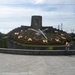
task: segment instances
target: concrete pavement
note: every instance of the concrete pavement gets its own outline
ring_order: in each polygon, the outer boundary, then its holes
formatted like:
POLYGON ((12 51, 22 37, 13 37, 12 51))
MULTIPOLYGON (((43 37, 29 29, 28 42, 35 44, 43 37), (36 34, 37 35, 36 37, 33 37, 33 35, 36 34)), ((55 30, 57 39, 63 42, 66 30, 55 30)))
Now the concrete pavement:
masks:
POLYGON ((37 55, 39 56, 33 55, 21 55, 7 54, 0 53, 0 75, 75 75, 75 56, 41 56, 37 55))

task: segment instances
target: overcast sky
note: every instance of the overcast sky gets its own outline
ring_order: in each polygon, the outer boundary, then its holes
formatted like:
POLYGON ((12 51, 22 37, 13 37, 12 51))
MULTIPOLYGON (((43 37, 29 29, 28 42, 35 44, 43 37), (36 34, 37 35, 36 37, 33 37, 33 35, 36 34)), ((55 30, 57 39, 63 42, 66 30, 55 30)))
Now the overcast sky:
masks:
POLYGON ((0 32, 7 33, 11 30, 15 28, 22 26, 20 25, 30 26, 31 24, 31 16, 36 15, 41 15, 42 17, 42 25, 45 26, 53 26, 54 28, 58 28, 58 25, 61 25, 62 22, 63 26, 63 30, 67 31, 68 32, 72 32, 70 31, 74 29, 75 32, 75 0, 0 0, 0 32))

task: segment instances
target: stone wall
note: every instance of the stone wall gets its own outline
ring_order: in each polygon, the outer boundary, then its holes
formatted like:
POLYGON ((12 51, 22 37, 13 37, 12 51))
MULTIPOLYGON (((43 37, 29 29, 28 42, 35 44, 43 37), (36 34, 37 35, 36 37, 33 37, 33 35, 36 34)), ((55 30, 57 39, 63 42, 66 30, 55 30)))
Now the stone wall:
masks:
MULTIPOLYGON (((27 55, 66 55, 66 54, 65 50, 33 50, 21 49, 14 49, 8 48, 10 49, 6 48, 0 48, 0 53, 4 53, 13 54, 20 54, 24 55, 22 54, 27 55)), ((75 55, 75 50, 69 50, 69 55, 75 55)))

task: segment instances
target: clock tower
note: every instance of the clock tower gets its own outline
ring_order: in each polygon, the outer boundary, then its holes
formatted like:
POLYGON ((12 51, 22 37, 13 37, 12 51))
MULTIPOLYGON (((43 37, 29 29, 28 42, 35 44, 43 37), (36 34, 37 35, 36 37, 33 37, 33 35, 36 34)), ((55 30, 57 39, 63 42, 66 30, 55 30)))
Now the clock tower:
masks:
POLYGON ((32 16, 31 19, 31 27, 35 29, 37 28, 41 29, 42 27, 42 16, 32 16))

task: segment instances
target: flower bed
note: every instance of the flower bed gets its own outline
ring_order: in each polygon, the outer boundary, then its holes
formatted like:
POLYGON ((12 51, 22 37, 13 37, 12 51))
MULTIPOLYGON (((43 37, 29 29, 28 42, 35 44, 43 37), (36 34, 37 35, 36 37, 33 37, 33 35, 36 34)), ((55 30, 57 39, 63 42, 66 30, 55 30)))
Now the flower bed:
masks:
POLYGON ((54 33, 46 31, 48 32, 46 34, 45 32, 45 37, 46 35, 47 39, 41 34, 38 34, 34 31, 29 28, 30 29, 17 31, 11 34, 10 38, 15 41, 21 43, 26 44, 24 43, 38 44, 49 44, 47 45, 52 44, 65 44, 66 39, 67 40, 71 40, 70 36, 66 33, 62 32, 55 31, 54 33))

